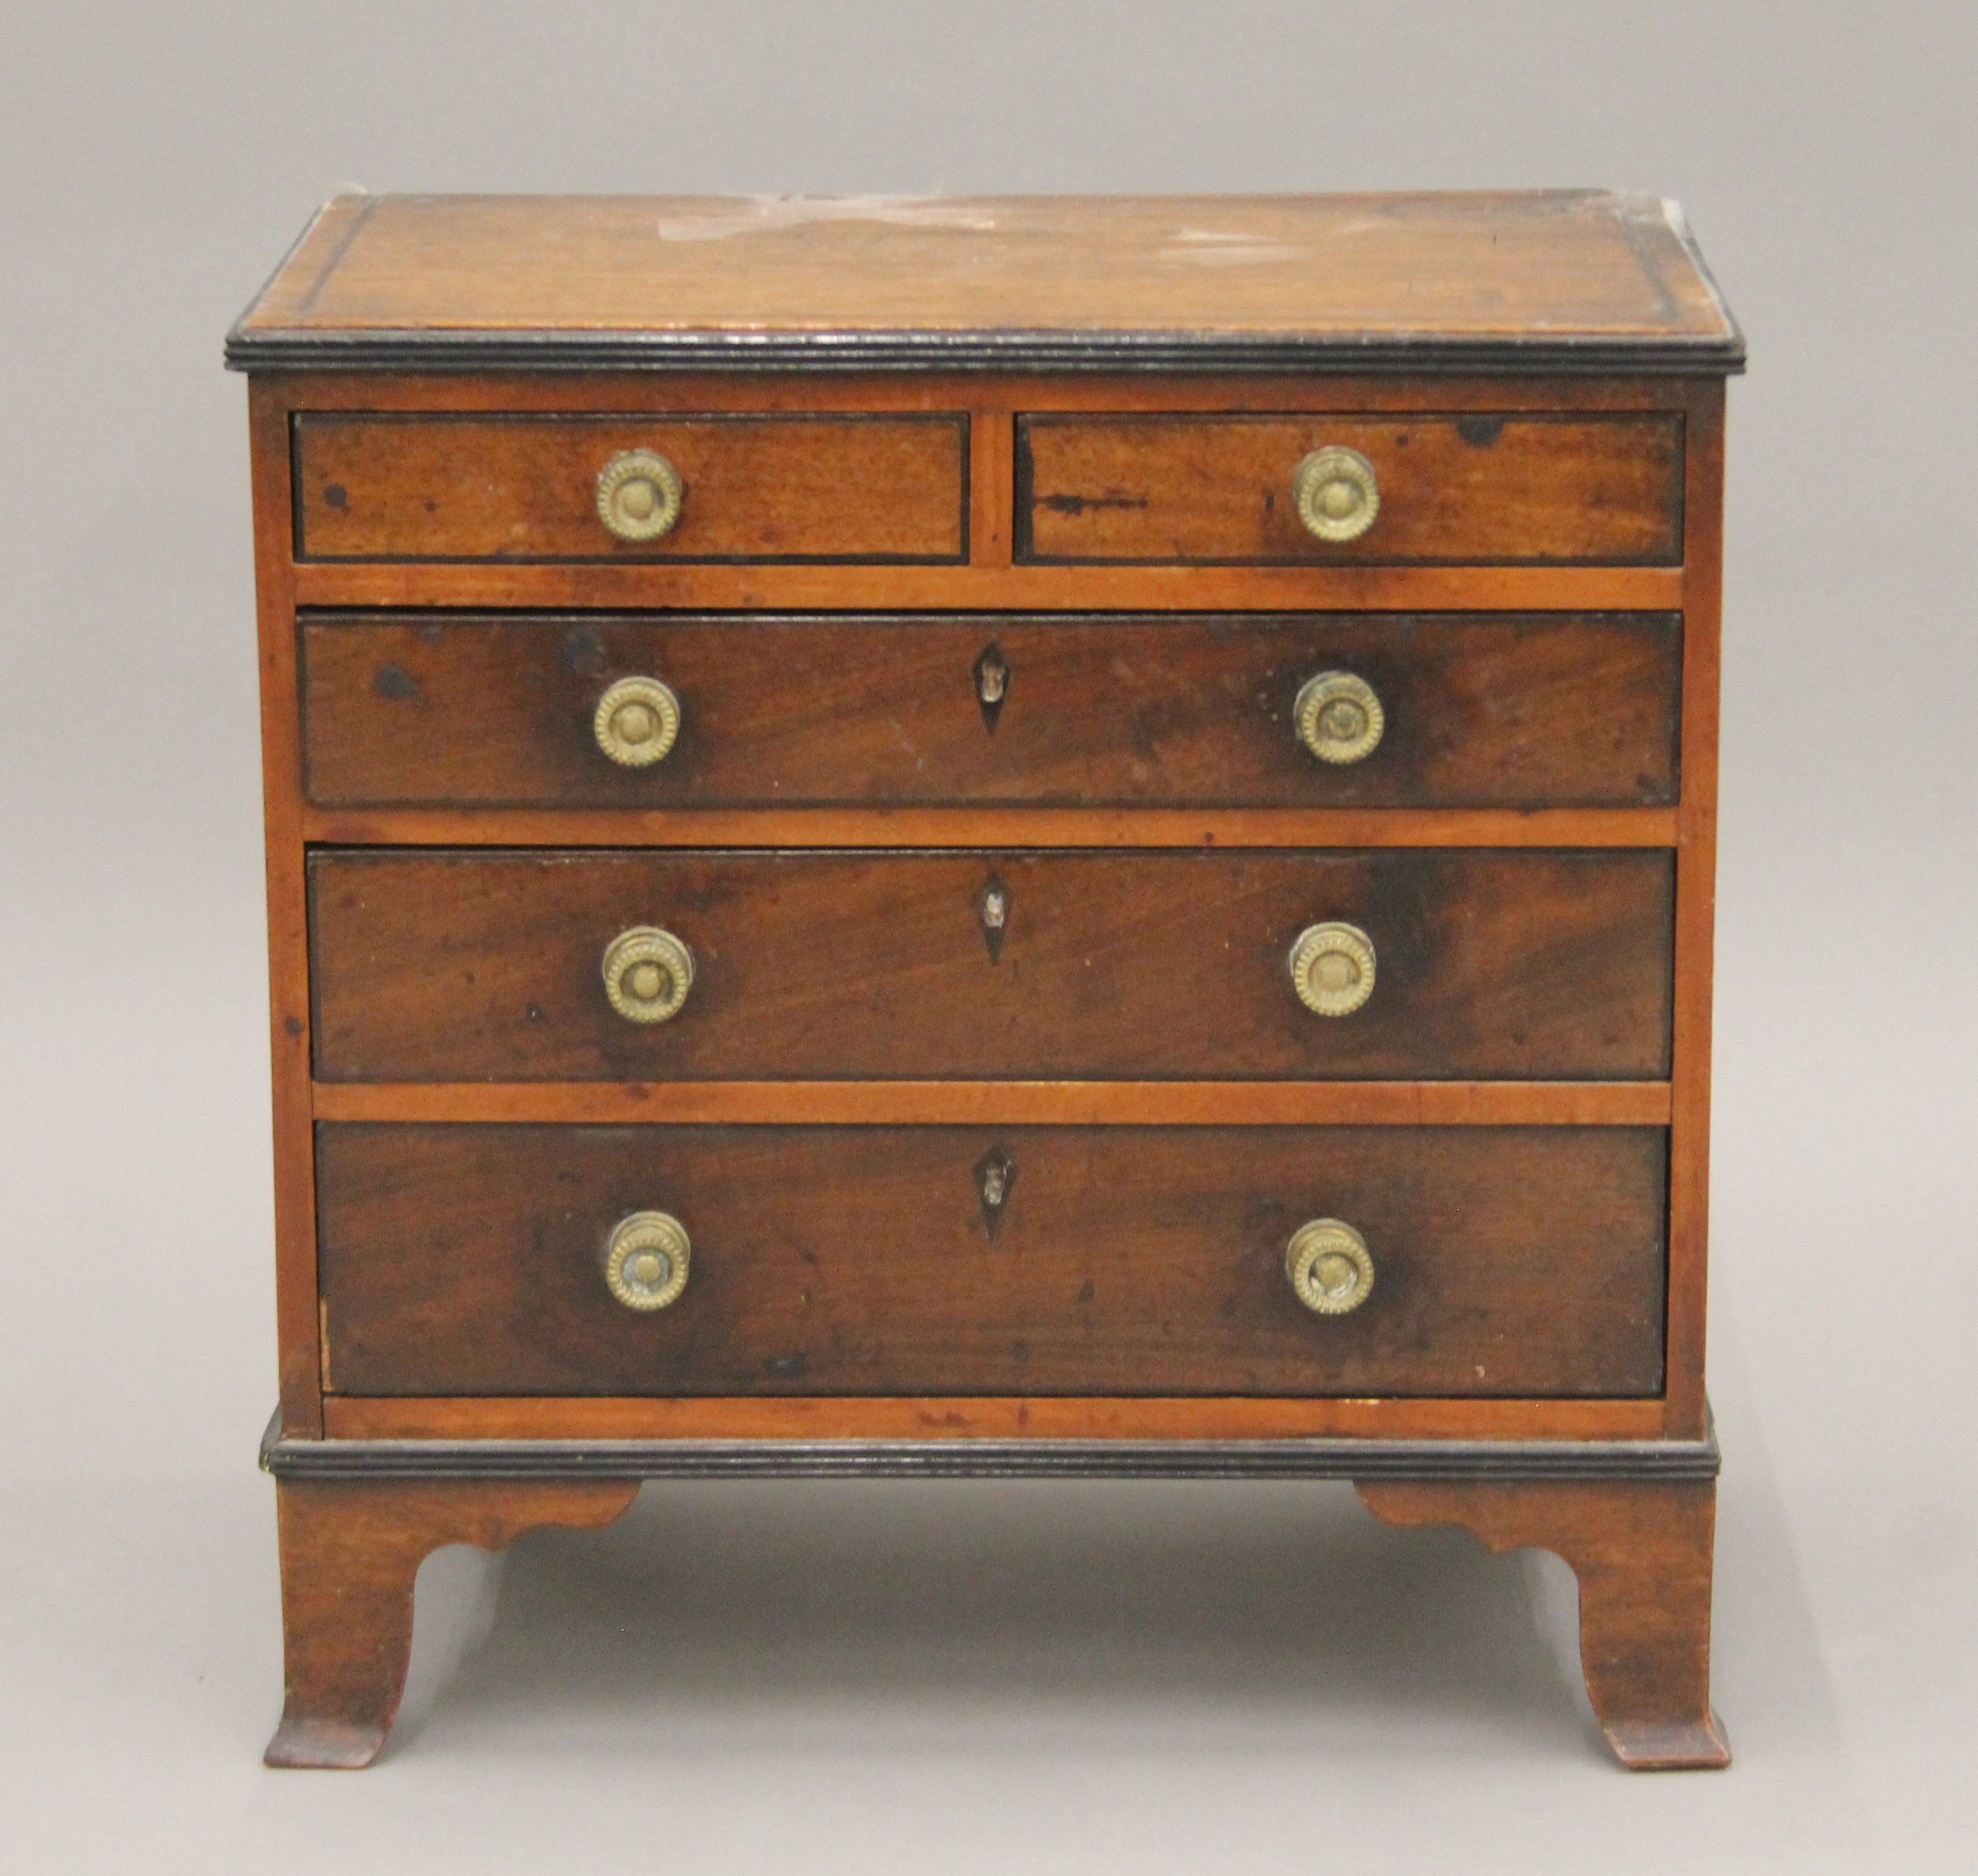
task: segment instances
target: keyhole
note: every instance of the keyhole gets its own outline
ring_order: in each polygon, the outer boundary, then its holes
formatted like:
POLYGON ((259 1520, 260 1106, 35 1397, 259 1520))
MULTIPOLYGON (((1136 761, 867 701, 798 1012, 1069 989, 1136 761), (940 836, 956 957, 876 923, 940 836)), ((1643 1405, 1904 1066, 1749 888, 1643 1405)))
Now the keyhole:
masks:
POLYGON ((981 930, 989 961, 993 964, 998 961, 1012 912, 1012 901, 1010 889, 998 877, 992 875, 977 892, 974 902, 981 930))
POLYGON ((1014 1162, 1003 1148, 996 1146, 984 1156, 974 1169, 977 1180, 981 1212, 987 1233, 992 1242, 997 1238, 1004 1212, 1017 1175, 1014 1162))
POLYGON ((993 735, 999 714, 1007 698, 1012 670, 1000 647, 993 641, 980 653, 972 669, 975 690, 986 729, 993 735))

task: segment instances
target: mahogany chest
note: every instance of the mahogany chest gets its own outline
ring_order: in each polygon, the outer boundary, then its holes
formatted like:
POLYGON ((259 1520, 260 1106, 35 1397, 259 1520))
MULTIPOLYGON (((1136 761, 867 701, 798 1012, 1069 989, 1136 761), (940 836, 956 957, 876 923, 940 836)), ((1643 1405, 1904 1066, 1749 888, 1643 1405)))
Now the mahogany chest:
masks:
POLYGON ((416 1567, 435 1546, 614 1517, 647 1477, 745 1474, 1286 1476, 1351 1479, 1378 1517, 1556 1550, 1576 1570, 1593 1709, 1630 1765, 1724 1763, 1707 1682, 1715 1448, 1702 1366, 1723 399, 1743 346, 1670 204, 1580 191, 1509 195, 1023 200, 341 197, 323 209, 228 341, 250 382, 272 967, 280 1405, 263 1456, 278 1484, 288 1689, 271 1764, 359 1765, 380 1749, 405 1676, 416 1567))

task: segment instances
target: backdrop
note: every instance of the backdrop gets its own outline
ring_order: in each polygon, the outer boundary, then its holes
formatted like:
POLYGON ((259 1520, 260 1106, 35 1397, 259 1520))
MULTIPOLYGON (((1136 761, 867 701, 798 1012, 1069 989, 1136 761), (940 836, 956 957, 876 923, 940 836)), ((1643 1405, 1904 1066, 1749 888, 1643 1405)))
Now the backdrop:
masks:
POLYGON ((5 1019, 0 1157, 0 1861, 19 1871, 603 1870, 657 1856, 700 1876, 791 1861, 812 1871, 1228 1868, 1896 1870, 1944 1868, 1978 1679, 1973 1443, 1974 660, 1978 8, 1824 0, 1539 4, 55 4, 12 13, 0 77, 6 395, 0 402, 0 988, 5 1019), (499 1568, 450 1551, 425 1573, 412 1705, 394 1756, 358 1782, 262 1772, 280 1683, 271 1491, 251 1461, 274 1391, 256 706, 243 383, 220 371, 221 335, 321 197, 352 184, 379 190, 977 192, 1603 185, 1681 197, 1751 339, 1753 369, 1732 392, 1712 1337, 1723 1475, 1717 1697, 1740 1759, 1728 1775, 1629 1781, 1607 1768, 1572 1684, 1570 1581, 1550 1562, 1490 1558, 1463 1535, 1382 1531, 1341 1491, 1306 1487, 663 1486, 610 1534, 530 1539, 499 1568))

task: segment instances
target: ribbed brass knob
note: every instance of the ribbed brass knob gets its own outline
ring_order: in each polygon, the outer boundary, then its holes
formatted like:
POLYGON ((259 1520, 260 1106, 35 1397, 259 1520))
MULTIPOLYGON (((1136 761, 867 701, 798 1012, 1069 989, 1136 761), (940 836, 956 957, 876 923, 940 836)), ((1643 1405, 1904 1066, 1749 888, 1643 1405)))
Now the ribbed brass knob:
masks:
POLYGON ((645 767, 661 761, 673 746, 682 720, 678 696, 664 683, 653 677, 633 676, 618 680, 607 688, 599 700, 594 716, 594 734, 600 748, 611 762, 630 768, 645 767))
POLYGON ((1377 694, 1364 680, 1350 673, 1328 670, 1311 677, 1300 689, 1294 706, 1294 720, 1299 741, 1317 759, 1334 766, 1361 762, 1378 747, 1384 731, 1384 711, 1377 694))
POLYGON ((1305 456, 1293 473, 1292 490, 1296 511, 1306 529, 1318 540, 1333 544, 1351 542, 1371 529, 1379 512, 1381 501, 1374 468, 1368 458, 1356 451, 1341 445, 1326 445, 1305 456))
POLYGON ((666 535, 680 521, 685 487, 676 468, 663 456, 650 450, 635 449, 614 455, 599 475, 596 493, 597 511, 605 528, 617 539, 636 544, 666 535))
POLYGON ((627 1309, 645 1313, 665 1308, 680 1297, 688 1280, 691 1249, 687 1232, 676 1218, 657 1211, 637 1211, 626 1216, 613 1229, 605 1249, 604 1266, 606 1282, 614 1298, 627 1309))
POLYGON ((607 948, 601 964, 606 991, 614 1008, 627 1020, 641 1024, 661 1023, 676 1014, 685 1002, 693 978, 693 962, 689 948, 673 934, 657 927, 634 927, 621 932, 607 948))
POLYGON ((1375 1282, 1374 1263, 1364 1237, 1351 1226, 1338 1219, 1321 1219, 1305 1223, 1291 1238, 1285 1255, 1286 1274, 1299 1301, 1317 1315, 1334 1315, 1348 1313, 1364 1303, 1375 1282))
POLYGON ((1344 1017, 1359 1009, 1370 998, 1374 987, 1377 958, 1369 935, 1358 927, 1340 921, 1311 925, 1299 935, 1291 951, 1288 964, 1294 990, 1305 1006, 1323 1017, 1344 1017))

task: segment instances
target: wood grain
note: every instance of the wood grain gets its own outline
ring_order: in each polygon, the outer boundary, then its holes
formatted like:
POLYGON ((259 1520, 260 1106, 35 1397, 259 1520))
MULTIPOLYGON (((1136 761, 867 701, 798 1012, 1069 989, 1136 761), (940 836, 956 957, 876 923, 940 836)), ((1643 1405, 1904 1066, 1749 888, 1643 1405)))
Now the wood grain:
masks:
POLYGON ((528 1528, 548 1524, 597 1527, 620 1516, 637 1494, 636 1481, 453 1481, 445 1484, 281 1480, 276 1487, 281 1560, 286 1695, 283 1718, 265 1755, 270 1767, 358 1769, 375 1759, 396 1716, 410 1657, 415 1576, 425 1555, 446 1543, 468 1543, 489 1550, 504 1547, 528 1528))
POLYGON ((1658 1441, 1708 1471, 1704 1335, 1725 372, 1743 347, 1676 215, 1640 198, 1520 195, 851 202, 376 198, 332 203, 229 342, 250 366, 269 875, 282 1450, 333 1459, 333 1441, 521 1441, 544 1475, 426 1483, 280 1477, 289 1699, 273 1762, 362 1764, 384 1739, 403 1679, 418 1561, 436 1544, 608 1520, 634 1487, 557 1476, 555 1442, 767 1442, 1007 1445, 1339 1442, 1617 1442, 1642 1478, 1363 1485, 1380 1515, 1556 1550, 1581 1580, 1585 1666, 1597 1715, 1628 1763, 1722 1763, 1708 1689, 1711 1488, 1649 1471, 1658 1441), (631 1030, 604 1007, 597 954, 624 923, 681 928, 703 967, 686 1013, 659 1031, 631 1030), (1289 743, 1287 697, 1318 660, 1368 676, 1391 713, 1378 761, 1321 771, 1289 743), (681 1303, 638 1318, 608 1299, 597 1256, 623 1211, 659 1203, 687 1219, 696 1264, 681 1303), (649 668, 683 687, 688 726, 670 766, 607 771, 586 739, 598 685, 649 668), (1341 1024, 1298 1007, 1282 973, 1292 933, 1324 915, 1367 925, 1381 955, 1375 1001, 1341 1024), (1380 1275, 1362 1311, 1321 1322, 1291 1299, 1282 1253, 1292 1224, 1327 1211, 1368 1231, 1380 1275), (1319 442, 1348 442, 1376 459, 1384 510, 1360 544, 1320 548, 1289 514, 1291 468, 1319 442), (640 443, 673 457, 690 488, 681 528, 650 549, 613 542, 591 499, 604 457, 640 443), (968 669, 994 636, 1014 676, 992 736, 968 669), (992 961, 974 902, 993 868, 1014 915, 992 961), (992 1234, 977 1170, 994 1146, 1018 1170, 992 1234))
POLYGON ((972 565, 987 570, 1007 569, 1013 558, 1014 485, 1014 416, 1011 409, 993 395, 986 395, 979 382, 969 384, 968 397, 957 401, 968 410, 969 559, 972 565))
POLYGON ((863 618, 388 616, 310 615, 302 629, 307 792, 316 804, 636 807, 923 804, 1642 806, 1674 803, 1682 632, 1675 614, 863 618), (1337 669, 1364 679, 1381 700, 1386 727, 1373 754, 1351 766, 1321 763, 1296 740, 1294 703, 1308 677, 1337 669), (592 730, 598 697, 630 674, 661 677, 681 699, 681 730, 664 761, 640 769, 606 759, 592 730), (992 648, 1009 675, 992 723, 981 708, 975 669, 992 648))
POLYGON ((702 415, 653 419, 632 415, 553 417, 317 413, 299 416, 295 423, 297 558, 309 559, 693 561, 937 560, 966 558, 966 417, 702 415), (679 524, 658 540, 627 544, 608 533, 597 511, 597 479, 614 455, 634 448, 657 451, 675 466, 686 488, 679 524))
POLYGON ((1682 787, 1677 866, 1676 984, 1671 1052, 1675 1115, 1672 1130, 1669 1351, 1672 1415, 1685 1431, 1700 1431, 1706 1421, 1705 1365, 1715 870, 1717 838, 1724 452, 1724 397, 1721 384, 1698 385, 1689 424, 1692 501, 1685 551, 1685 602, 1689 632, 1684 668, 1682 787))
POLYGON ((1379 419, 1349 412, 1293 418, 1029 415, 1017 428, 1017 558, 1032 561, 1162 562, 1673 564, 1679 559, 1682 459, 1681 425, 1668 417, 1505 418, 1493 415, 1379 419), (1333 444, 1354 450, 1369 460, 1378 477, 1381 505, 1373 525, 1356 541, 1338 544, 1315 539, 1299 521, 1292 493, 1293 472, 1308 453, 1333 444))
POLYGON ((551 1396, 372 1397, 330 1395, 323 1406, 329 1437, 342 1439, 736 1439, 819 1440, 1020 1438, 1239 1440, 1313 1438, 1656 1440, 1662 1437, 1663 1404, 1660 1399, 1088 1396, 766 1396, 665 1397, 551 1396))
POLYGON ((331 1378, 338 1391, 359 1394, 1057 1393, 1646 1395, 1661 1390, 1665 1140, 1659 1129, 948 1129, 404 1127, 327 1125, 318 1130, 319 1226, 331 1378), (680 1302, 652 1315, 626 1310, 607 1289, 600 1260, 617 1220, 647 1209, 676 1216, 693 1239, 690 1279, 680 1302), (1378 1271, 1373 1295, 1350 1315, 1316 1318, 1296 1300, 1283 1266, 1291 1233, 1312 1217, 1342 1217, 1367 1238, 1378 1271), (1002 1210, 984 1212, 979 1168, 998 1153, 1013 1166, 1002 1210))
POLYGON ((294 1437, 319 1434, 322 1422, 309 1081, 312 1045, 305 851, 302 836, 301 711, 289 546, 290 487, 285 410, 277 396, 256 385, 249 398, 267 915, 273 1163, 273 1244, 280 1409, 283 1431, 294 1437))
POLYGON ((1050 411, 1268 415, 1341 410, 1480 414, 1682 412, 1706 378, 1619 370, 1597 374, 1480 370, 1421 376, 1365 366, 1303 374, 1227 369, 1160 375, 1125 365, 1079 370, 859 369, 786 371, 682 367, 661 372, 464 367, 450 360, 443 369, 303 369, 256 372, 254 379, 293 411, 462 412, 680 415, 719 412, 841 415, 852 412, 1050 411))
POLYGON ((834 1080, 763 1082, 316 1084, 313 1110, 319 1120, 794 1123, 855 1125, 938 1123, 1065 1124, 1668 1125, 1672 1107, 1667 1084, 1649 1082, 994 1082, 834 1080))
POLYGON ((310 862, 317 1077, 326 1080, 891 1079, 1663 1079, 1669 1054, 1672 864, 1665 852, 1421 852, 1385 853, 880 854, 317 852, 310 862), (641 1025, 619 1016, 604 994, 600 960, 620 931, 647 925, 673 931, 693 953, 696 974, 684 1009, 670 1022, 641 1025), (1285 960, 1301 930, 1318 921, 1349 921, 1370 935, 1379 958, 1372 998, 1351 1017, 1317 1017, 1293 993, 1285 960), (994 881, 1007 903, 1001 948, 991 958, 978 902, 994 881))
POLYGON ((1680 610, 1681 575, 1667 567, 1557 566, 1153 566, 920 564, 671 564, 650 559, 637 562, 300 562, 293 571, 296 601, 310 607, 587 608, 689 610, 1516 610, 1603 611, 1680 610))
POLYGON ((1103 363, 1110 335, 1139 336, 1141 360, 1244 356, 1243 339, 1305 340, 1287 355, 1349 365, 1467 348, 1471 360, 1522 347, 1545 360, 1625 369, 1629 351, 1735 364, 1736 332, 1668 206, 1649 197, 1560 190, 1488 194, 842 199, 416 196, 342 197, 332 203, 235 331, 230 356, 243 365, 308 355, 362 362, 376 350, 442 359, 511 334, 561 342, 511 350, 546 360, 702 359, 726 352, 738 362, 804 356, 779 336, 843 335, 849 356, 901 338, 884 356, 929 366, 1015 355, 1103 363), (1196 346, 1149 345, 1163 335, 1197 339, 1196 346), (958 335, 1004 339, 963 351, 958 335), (398 350, 361 342, 397 336, 398 350))
POLYGON ((1675 844, 1677 819, 1673 809, 1226 809, 947 807, 818 808, 794 814, 777 809, 468 809, 409 807, 305 808, 301 817, 304 839, 313 846, 594 847, 618 848, 934 849, 1001 847, 1202 849, 1371 848, 1671 848, 1675 844))
POLYGON ((1616 1756, 1631 1769, 1718 1768, 1729 1763, 1729 1749, 1709 1701, 1709 1646, 1715 1487, 1708 1483, 1361 1484, 1359 1494, 1378 1517, 1400 1527, 1447 1523, 1465 1526, 1494 1551, 1532 1547, 1555 1551, 1573 1569, 1579 1585, 1582 1664, 1596 1716, 1616 1756))

